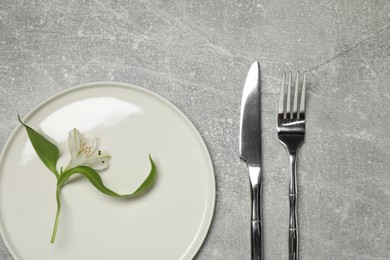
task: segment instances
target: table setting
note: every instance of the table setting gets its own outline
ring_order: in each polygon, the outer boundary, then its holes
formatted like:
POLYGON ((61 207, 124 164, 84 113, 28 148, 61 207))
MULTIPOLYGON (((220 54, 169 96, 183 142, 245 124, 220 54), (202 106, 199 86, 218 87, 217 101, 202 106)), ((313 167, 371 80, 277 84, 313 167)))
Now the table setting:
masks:
POLYGON ((0 3, 1 128, 0 133, 0 260, 135 259, 253 259, 390 259, 390 47, 390 4, 386 1, 179 1, 4 1, 0 3))

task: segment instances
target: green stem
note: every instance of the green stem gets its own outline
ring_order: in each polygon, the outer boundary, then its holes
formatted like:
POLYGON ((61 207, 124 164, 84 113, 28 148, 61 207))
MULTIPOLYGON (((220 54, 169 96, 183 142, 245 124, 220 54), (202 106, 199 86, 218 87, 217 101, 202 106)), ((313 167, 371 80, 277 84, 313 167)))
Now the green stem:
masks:
POLYGON ((58 180, 60 176, 60 175, 56 169, 53 173, 54 173, 57 179, 58 180))
POLYGON ((57 206, 57 210, 55 220, 54 227, 51 239, 51 243, 54 243, 55 241, 57 231, 58 227, 59 220, 61 208, 60 193, 60 187, 57 186, 56 194, 57 206))

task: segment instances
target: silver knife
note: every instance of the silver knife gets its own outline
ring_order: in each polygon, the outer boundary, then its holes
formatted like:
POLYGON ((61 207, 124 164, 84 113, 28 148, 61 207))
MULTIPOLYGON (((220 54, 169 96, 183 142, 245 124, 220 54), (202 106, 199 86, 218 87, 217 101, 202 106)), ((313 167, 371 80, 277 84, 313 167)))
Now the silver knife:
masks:
POLYGON ((251 250, 252 260, 261 260, 262 258, 261 232, 262 228, 261 203, 261 113, 260 90, 260 67, 257 61, 252 64, 247 76, 243 92, 241 107, 240 134, 239 151, 241 159, 245 161, 248 167, 250 180, 252 191, 252 205, 251 238, 251 250))

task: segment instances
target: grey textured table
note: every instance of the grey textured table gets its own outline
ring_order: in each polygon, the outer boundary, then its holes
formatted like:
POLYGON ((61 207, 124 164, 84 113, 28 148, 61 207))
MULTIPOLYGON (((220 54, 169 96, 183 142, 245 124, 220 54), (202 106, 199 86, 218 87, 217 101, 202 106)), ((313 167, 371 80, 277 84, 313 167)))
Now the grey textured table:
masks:
MULTIPOLYGON (((207 238, 196 259, 250 259, 249 227, 250 207, 250 194, 246 166, 238 159, 239 110, 242 90, 247 71, 254 60, 260 60, 262 73, 264 206, 264 246, 266 259, 287 259, 288 197, 289 176, 286 151, 278 141, 275 128, 278 98, 283 70, 308 70, 307 127, 306 141, 300 152, 298 166, 300 241, 300 259, 390 259, 390 13, 390 1, 319 1, 213 1, 180 0, 176 1, 119 1, 1 0, 0 5, 0 106, 1 110, 0 147, 4 145, 17 123, 16 114, 24 115, 46 98, 66 88, 93 81, 118 81, 142 86, 159 94, 174 103, 192 120, 204 138, 214 163, 217 186, 217 199, 214 219, 207 238)), ((13 259, 1 241, 0 246, 0 259, 7 260, 13 259)))

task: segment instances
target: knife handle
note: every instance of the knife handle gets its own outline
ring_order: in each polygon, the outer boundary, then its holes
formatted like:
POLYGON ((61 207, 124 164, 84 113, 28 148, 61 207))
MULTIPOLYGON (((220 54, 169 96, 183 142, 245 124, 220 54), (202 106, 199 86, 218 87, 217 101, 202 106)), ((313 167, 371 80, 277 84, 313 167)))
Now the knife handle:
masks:
POLYGON ((298 258, 298 230, 296 229, 290 229, 289 232, 289 260, 297 260, 298 258))
POLYGON ((260 220, 252 220, 251 233, 251 248, 252 248, 251 252, 252 256, 252 260, 260 260, 262 259, 261 240, 261 226, 262 224, 260 220))
POLYGON ((262 222, 261 219, 261 183, 260 174, 256 175, 255 176, 254 172, 260 173, 260 168, 251 168, 250 166, 249 170, 251 175, 252 193, 252 217, 251 236, 252 258, 252 260, 260 260, 263 258, 262 255, 261 245, 262 247, 261 238, 261 226, 262 222), (256 178, 253 177, 256 176, 256 178))
POLYGON ((262 225, 261 202, 261 184, 260 171, 261 171, 259 167, 249 167, 251 184, 252 186, 252 215, 251 220, 252 218, 251 233, 251 250, 252 260, 262 260, 262 241, 261 237, 262 225))

